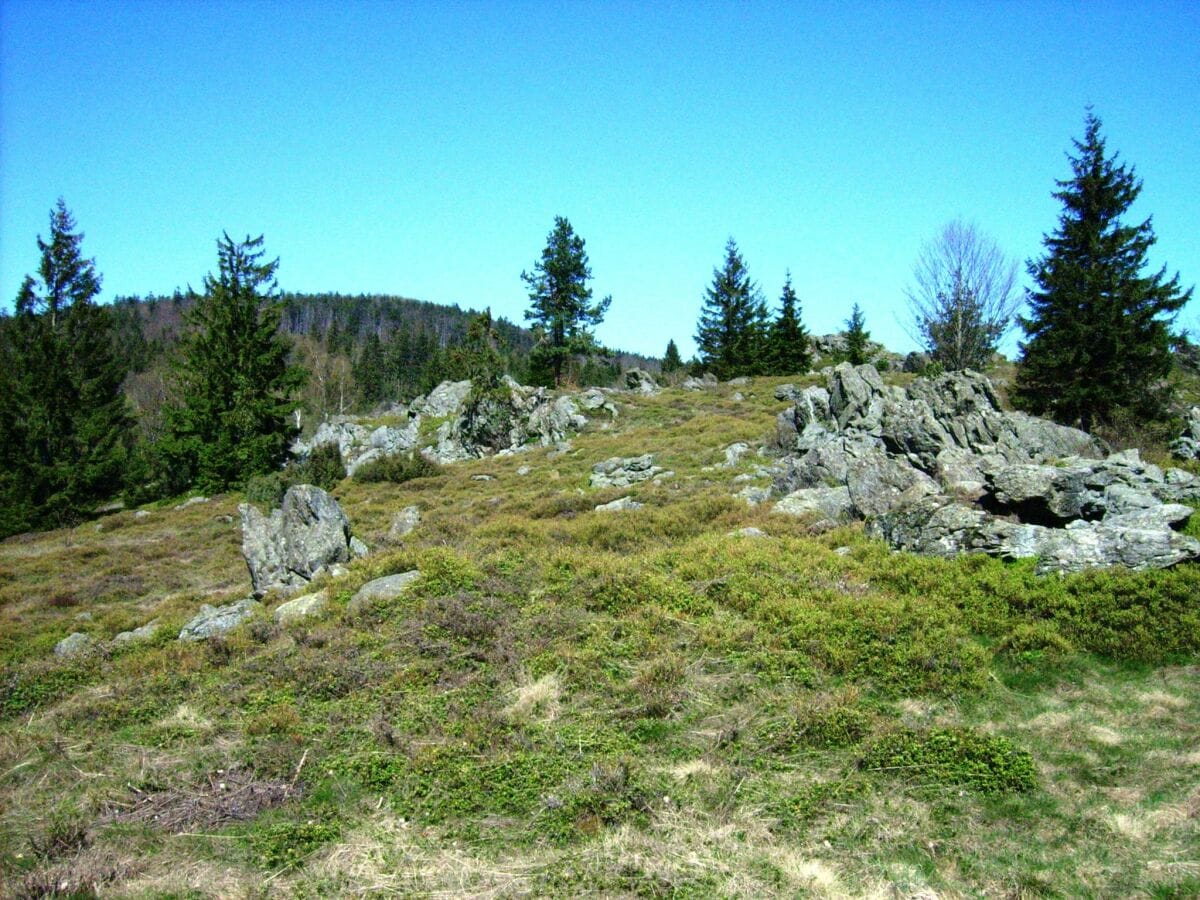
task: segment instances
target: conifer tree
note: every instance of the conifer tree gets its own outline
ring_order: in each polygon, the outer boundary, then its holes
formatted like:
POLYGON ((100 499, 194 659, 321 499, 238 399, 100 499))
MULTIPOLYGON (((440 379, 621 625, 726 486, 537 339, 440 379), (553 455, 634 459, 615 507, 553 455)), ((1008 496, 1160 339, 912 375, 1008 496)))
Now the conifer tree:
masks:
POLYGON ((766 369, 767 314, 759 289, 751 280, 744 261, 732 236, 727 242, 724 264, 714 269, 712 285, 707 288, 695 338, 702 363, 723 379, 747 375, 762 374, 766 369))
POLYGON ((367 335, 352 368, 352 376, 362 400, 370 407, 386 399, 388 386, 387 382, 386 363, 382 344, 377 332, 373 331, 367 335))
POLYGON ((1181 291, 1178 273, 1168 282, 1165 266, 1155 274, 1143 275, 1149 249, 1156 241, 1149 217, 1139 225, 1126 225, 1121 219, 1143 189, 1132 168, 1117 162, 1118 154, 1107 156, 1099 118, 1088 111, 1084 140, 1073 142, 1078 155, 1070 158, 1074 177, 1058 183, 1060 190, 1053 195, 1064 204, 1057 230, 1044 238, 1046 254, 1028 263, 1028 270, 1037 287, 1026 295, 1032 314, 1018 320, 1028 339, 1022 344, 1017 377, 1017 402, 1030 410, 1085 429, 1109 422, 1122 407, 1144 417, 1162 416, 1167 398, 1164 380, 1171 364, 1169 322, 1191 296, 1193 290, 1181 291))
POLYGON ((41 256, 37 280, 27 275, 15 301, 15 317, 5 322, 0 337, 0 365, 5 370, 0 382, 0 418, 0 461, 4 474, 0 478, 0 530, 4 533, 77 521, 99 502, 116 494, 121 486, 131 424, 121 387, 127 370, 116 353, 110 311, 94 302, 102 284, 93 260, 82 256, 82 233, 75 233, 76 222, 61 198, 50 213, 50 241, 37 240, 41 256))
POLYGON ((811 368, 812 358, 809 333, 800 320, 800 311, 789 270, 781 295, 779 316, 771 325, 769 336, 769 361, 772 374, 787 375, 804 374, 811 368))
POLYGON ((611 301, 611 296, 593 304, 591 288, 586 285, 592 276, 583 239, 576 234, 566 217, 556 216, 544 250, 532 273, 522 272, 521 278, 528 285, 531 307, 525 314, 542 338, 534 351, 538 368, 549 372, 555 386, 561 384, 569 361, 573 356, 591 354, 599 349, 591 329, 602 322, 611 301))
POLYGON ((172 463, 173 491, 193 485, 209 492, 242 485, 249 477, 276 469, 284 460, 294 431, 289 414, 297 407, 292 397, 305 381, 303 371, 288 364, 289 343, 279 334, 281 309, 274 279, 279 260, 263 262, 262 236, 236 243, 226 233, 218 242, 218 272, 205 276, 204 291, 186 317, 191 330, 182 340, 175 371, 179 404, 168 410, 164 449, 172 463))
POLYGON ((864 365, 867 361, 867 343, 871 335, 865 328, 865 318, 858 304, 853 305, 851 316, 846 321, 846 360, 853 365, 864 365))
POLYGON ((670 374, 683 368, 683 363, 677 346, 674 340, 670 339, 665 351, 661 369, 663 374, 670 374))

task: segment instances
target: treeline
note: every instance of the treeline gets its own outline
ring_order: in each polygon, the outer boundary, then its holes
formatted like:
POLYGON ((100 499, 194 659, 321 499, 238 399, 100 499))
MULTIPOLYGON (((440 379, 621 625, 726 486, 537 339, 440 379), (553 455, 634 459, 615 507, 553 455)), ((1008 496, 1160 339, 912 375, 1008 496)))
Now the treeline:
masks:
MULTIPOLYGON (((559 216, 533 269, 520 274, 528 289, 527 329, 490 315, 395 297, 281 294, 261 238, 219 239, 217 269, 204 278, 202 292, 96 304, 101 282, 94 261, 84 256, 73 218, 61 198, 50 216, 50 240, 38 239, 40 266, 23 282, 11 316, 0 315, 0 535, 77 521, 123 490, 131 503, 197 490, 208 492, 243 487, 250 477, 280 471, 306 414, 317 419, 412 398, 446 378, 473 380, 469 405, 502 402, 505 374, 532 385, 610 385, 630 363, 657 370, 659 362, 610 352, 594 338, 612 298, 593 298, 584 240, 559 216)), ((1045 253, 1025 266, 1035 285, 1021 297, 1015 291, 1015 266, 972 227, 953 222, 921 253, 908 297, 914 335, 942 370, 985 365, 1014 321, 1024 331, 1013 400, 1025 409, 1091 430, 1125 416, 1148 422, 1167 414, 1173 343, 1187 345, 1169 324, 1192 295, 1163 269, 1147 275, 1147 252, 1155 240, 1150 220, 1128 225, 1122 218, 1142 189, 1132 170, 1107 153, 1098 118, 1089 113, 1071 170, 1054 195, 1063 205, 1057 229, 1045 237, 1045 253), (1015 315, 1023 300, 1029 317, 1015 315)), ((812 364, 812 344, 789 272, 773 316, 732 238, 705 294, 695 334, 699 354, 686 366, 721 376, 802 374, 812 364)), ((864 363, 869 335, 857 303, 848 312, 841 358, 864 363)), ((686 367, 672 340, 660 365, 667 373, 686 367)))

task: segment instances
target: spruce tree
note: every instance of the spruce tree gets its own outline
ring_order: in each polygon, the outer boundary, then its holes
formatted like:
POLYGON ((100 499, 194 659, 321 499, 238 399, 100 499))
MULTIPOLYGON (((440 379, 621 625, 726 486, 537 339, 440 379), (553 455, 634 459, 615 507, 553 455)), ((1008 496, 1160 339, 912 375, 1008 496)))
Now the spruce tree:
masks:
POLYGON ((0 460, 5 474, 0 478, 0 532, 9 533, 26 528, 67 524, 79 520, 101 501, 115 495, 121 488, 131 424, 122 390, 126 368, 116 352, 110 310, 94 303, 102 285, 93 260, 82 256, 82 233, 75 232, 76 222, 61 198, 50 215, 50 240, 37 239, 41 258, 37 280, 27 275, 15 301, 15 316, 4 323, 0 353, 3 432, 0 436, 0 460))
POLYGON ((591 329, 602 321, 611 301, 611 296, 593 304, 591 290, 586 284, 592 277, 583 239, 576 234, 566 218, 557 215, 541 257, 531 273, 522 271, 521 278, 528 285, 531 308, 525 312, 525 318, 533 323, 541 338, 533 352, 537 368, 550 374, 555 387, 562 383, 569 361, 574 356, 591 354, 600 350, 591 329))
POLYGON ((771 325, 769 333, 769 361, 772 374, 785 375, 804 374, 812 367, 812 357, 809 332, 800 322, 800 311, 789 270, 781 295, 779 316, 771 325))
POLYGON ((1047 253, 1027 264, 1037 288, 1027 293, 1031 315, 1018 320, 1028 339, 1020 345, 1016 401, 1028 410, 1086 429, 1110 422, 1120 408, 1151 419, 1163 415, 1167 398, 1164 380, 1171 367, 1169 322, 1191 296, 1193 290, 1181 291, 1178 273, 1168 282, 1165 268, 1146 276, 1147 252, 1156 240, 1149 218, 1134 226, 1121 220, 1143 189, 1132 167, 1117 163, 1118 154, 1107 156, 1099 118, 1088 111, 1084 140, 1073 142, 1078 155, 1070 158, 1073 174, 1053 196, 1064 204, 1056 232, 1043 238, 1047 253))
POLYGON ((707 289, 695 337, 702 364, 722 379, 763 373, 766 369, 767 314, 759 289, 751 280, 744 261, 732 236, 727 242, 723 266, 714 269, 712 285, 707 289))
POLYGON ((670 339, 666 348, 661 368, 662 374, 670 374, 683 368, 683 362, 679 353, 678 348, 674 340, 670 339))
POLYGON ((846 360, 855 366, 865 364, 867 360, 867 344, 871 335, 865 328, 865 318, 858 304, 854 303, 851 315, 846 321, 846 360))
POLYGON ((386 399, 388 387, 385 356, 382 344, 377 331, 368 334, 352 367, 352 376, 360 396, 365 404, 372 407, 386 399))
POLYGON ((295 431, 289 416, 296 407, 293 397, 305 380, 303 371, 288 364, 289 344, 279 333, 281 310, 275 280, 278 260, 263 263, 262 236, 236 243, 226 233, 218 242, 218 272, 205 276, 203 293, 186 316, 191 330, 183 337, 174 372, 179 403, 167 411, 167 432, 163 447, 171 463, 172 491, 194 486, 206 491, 221 490, 242 485, 249 477, 274 470, 282 464, 295 431))

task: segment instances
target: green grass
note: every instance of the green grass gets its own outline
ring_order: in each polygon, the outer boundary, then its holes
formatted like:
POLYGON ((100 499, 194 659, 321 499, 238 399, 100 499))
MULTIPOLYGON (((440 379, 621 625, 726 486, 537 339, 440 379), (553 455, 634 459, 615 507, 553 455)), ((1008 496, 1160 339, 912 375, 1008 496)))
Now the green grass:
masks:
POLYGON ((577 895, 676 897, 743 896, 1192 896, 1200 873, 1195 851, 1200 814, 1198 569, 1038 578, 1029 566, 975 557, 951 561, 894 555, 853 526, 813 536, 804 524, 733 499, 733 478, 759 464, 753 453, 734 469, 720 468, 729 442, 763 443, 773 430, 776 378, 735 389, 620 398, 620 416, 606 429, 596 422, 562 455, 537 447, 511 457, 464 462, 402 483, 342 481, 334 491, 373 553, 329 586, 332 607, 323 618, 280 628, 265 614, 218 640, 182 645, 172 638, 201 603, 223 603, 248 593, 233 495, 177 511, 167 503, 140 520, 128 511, 76 529, 12 538, 0 547, 0 882, 31 894, 55 883, 122 896, 577 895), (621 491, 588 488, 594 462, 648 452, 675 477, 621 491), (350 615, 345 604, 365 580, 414 567, 424 576, 404 598, 350 615), (97 638, 96 651, 70 661, 52 657, 53 644, 75 630, 97 638), (393 513, 413 503, 423 511, 419 528, 396 545, 386 538, 393 513), (148 643, 111 649, 108 639, 157 616, 163 629, 148 643), (646 505, 633 513, 597 514, 593 506, 628 494, 646 505), (131 812, 152 801, 174 825, 164 828, 131 812), (243 818, 218 815, 251 794, 262 801, 243 818), (730 535, 747 525, 767 532, 761 540, 730 535))

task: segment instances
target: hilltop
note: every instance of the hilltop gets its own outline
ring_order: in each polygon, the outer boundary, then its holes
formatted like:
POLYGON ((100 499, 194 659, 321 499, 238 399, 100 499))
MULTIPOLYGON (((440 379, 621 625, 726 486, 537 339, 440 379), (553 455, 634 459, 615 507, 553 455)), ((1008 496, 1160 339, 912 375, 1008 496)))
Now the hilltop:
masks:
MULTIPOLYGON (((98 891, 115 896, 465 895, 470 896, 900 896, 1195 895, 1200 880, 1186 848, 1196 845, 1200 789, 1199 568, 1191 562, 1137 573, 1117 567, 1039 576, 1035 560, 897 554, 857 523, 778 514, 772 502, 747 503, 746 489, 771 487, 783 413, 803 432, 794 410, 826 389, 828 374, 602 393, 579 430, 540 433, 524 451, 476 458, 443 404, 356 422, 365 430, 413 427, 414 442, 455 450, 401 483, 342 480, 331 490, 370 553, 312 581, 328 598, 323 613, 281 625, 279 592, 239 627, 201 642, 176 639, 203 604, 228 605, 249 593, 236 494, 174 501, 0 543, 0 877, 12 896, 98 891), (421 575, 394 600, 351 602, 370 580, 415 570, 421 575), (644 458, 651 476, 623 483, 606 461, 644 458), (88 638, 78 653, 53 652, 74 631, 88 638), (397 514, 414 506, 420 519, 397 528, 397 514), (149 638, 112 639, 154 622, 149 638)), ((864 422, 878 399, 923 396, 908 374, 890 374, 859 411, 864 422)))

